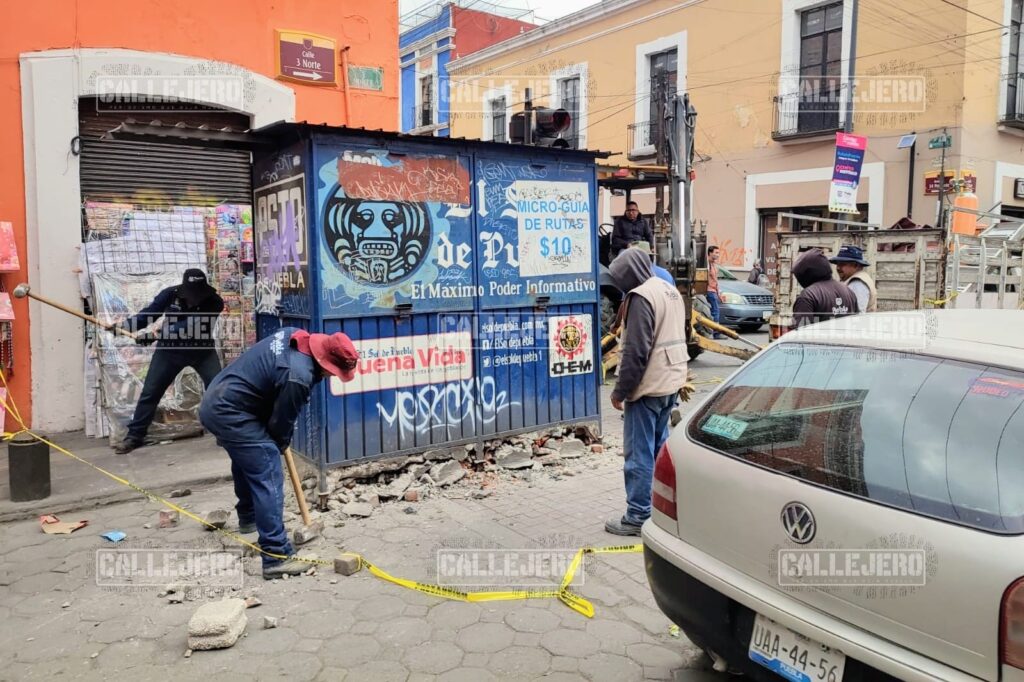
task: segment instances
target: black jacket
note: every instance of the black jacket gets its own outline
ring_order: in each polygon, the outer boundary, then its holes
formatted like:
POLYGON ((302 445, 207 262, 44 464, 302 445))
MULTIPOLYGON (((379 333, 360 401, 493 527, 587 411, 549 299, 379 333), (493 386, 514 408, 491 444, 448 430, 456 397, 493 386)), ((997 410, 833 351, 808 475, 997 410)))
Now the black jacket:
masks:
POLYGON ((624 249, 629 248, 632 243, 645 241, 649 243, 653 254, 655 245, 653 231, 650 225, 644 217, 640 216, 634 221, 630 221, 624 216, 619 216, 615 221, 612 232, 611 243, 611 253, 612 257, 624 249))
POLYGON ((151 303, 136 315, 121 323, 120 327, 133 333, 148 327, 163 316, 164 322, 156 335, 158 347, 169 348, 212 348, 217 345, 214 333, 216 322, 224 307, 223 299, 211 290, 207 296, 191 307, 186 303, 179 293, 180 286, 171 286, 160 291, 151 303))

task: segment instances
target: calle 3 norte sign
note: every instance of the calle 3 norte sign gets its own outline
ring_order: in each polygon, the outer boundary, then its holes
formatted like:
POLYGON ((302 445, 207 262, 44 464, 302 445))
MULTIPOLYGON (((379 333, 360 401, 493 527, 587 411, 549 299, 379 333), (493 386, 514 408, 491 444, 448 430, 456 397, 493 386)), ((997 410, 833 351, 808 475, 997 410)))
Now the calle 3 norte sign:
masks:
POLYGON ((333 86, 337 84, 337 53, 336 42, 333 38, 311 33, 287 30, 275 30, 275 38, 276 78, 313 85, 326 85, 333 86))

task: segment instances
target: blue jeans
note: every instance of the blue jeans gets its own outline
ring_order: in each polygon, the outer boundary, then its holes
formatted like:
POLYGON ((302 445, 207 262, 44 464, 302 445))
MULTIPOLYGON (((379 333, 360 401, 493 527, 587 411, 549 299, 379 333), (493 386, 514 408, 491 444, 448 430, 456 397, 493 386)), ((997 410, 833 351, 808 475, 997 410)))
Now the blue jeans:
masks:
MULTIPOLYGON (((240 526, 255 523, 258 531, 260 548, 271 553, 286 556, 293 555, 293 548, 288 538, 283 519, 284 496, 283 492, 284 478, 280 450, 276 444, 270 441, 258 441, 247 443, 217 441, 227 451, 231 461, 231 468, 237 502, 236 509, 240 526)), ((263 554, 262 559, 264 568, 279 563, 282 559, 276 559, 263 554)))
POLYGON ((708 291, 706 297, 710 307, 710 315, 712 320, 718 324, 720 321, 720 299, 718 294, 714 292, 708 291))
POLYGON ((153 355, 144 381, 143 388, 132 419, 127 428, 127 439, 143 441, 154 418, 160 401, 177 376, 187 367, 195 368, 206 388, 221 370, 220 360, 215 349, 157 347, 153 355))
POLYGON ((624 408, 624 440, 625 456, 624 473, 627 503, 627 509, 624 519, 627 523, 641 524, 650 517, 652 506, 652 489, 655 457, 667 439, 671 412, 675 405, 678 394, 674 393, 666 396, 645 397, 635 401, 626 401, 624 408))

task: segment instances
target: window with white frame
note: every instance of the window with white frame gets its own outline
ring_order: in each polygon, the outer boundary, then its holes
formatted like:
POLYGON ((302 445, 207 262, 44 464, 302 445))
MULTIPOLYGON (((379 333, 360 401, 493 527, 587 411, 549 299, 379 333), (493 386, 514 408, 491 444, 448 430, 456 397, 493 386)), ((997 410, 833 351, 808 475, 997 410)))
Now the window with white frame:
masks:
POLYGON ((560 107, 568 112, 570 116, 570 127, 562 133, 562 138, 566 140, 571 148, 579 148, 580 117, 581 111, 580 84, 580 76, 567 77, 558 81, 560 107))
POLYGON ((491 140, 495 142, 507 142, 507 103, 505 95, 493 97, 490 101, 490 122, 491 140))
POLYGON ((1024 0, 1012 0, 1010 8, 1010 23, 1008 59, 1008 69, 1005 77, 1006 81, 1006 105, 1003 120, 1024 123, 1024 75, 1021 60, 1024 55, 1022 48, 1022 22, 1024 11, 1024 0))
POLYGON ((678 77, 678 52, 675 48, 649 55, 650 66, 649 70, 650 78, 650 105, 649 126, 647 132, 647 143, 664 152, 664 148, 667 144, 667 137, 665 129, 665 117, 666 109, 676 96, 678 77))
POLYGON ((419 113, 418 119, 419 126, 431 126, 434 122, 434 101, 433 74, 420 77, 420 90, 419 113))

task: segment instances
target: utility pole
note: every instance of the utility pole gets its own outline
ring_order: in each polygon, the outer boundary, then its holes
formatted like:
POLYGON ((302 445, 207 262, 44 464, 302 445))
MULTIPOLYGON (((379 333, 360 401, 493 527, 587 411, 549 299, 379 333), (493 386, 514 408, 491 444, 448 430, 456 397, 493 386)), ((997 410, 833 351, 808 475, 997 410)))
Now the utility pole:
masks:
POLYGON ((854 85, 856 70, 857 40, 857 26, 859 13, 858 0, 852 0, 851 5, 850 53, 847 71, 847 95, 845 111, 844 130, 847 134, 853 131, 853 107, 854 85))
POLYGON ((533 121, 532 88, 525 88, 524 109, 525 114, 524 121, 524 144, 530 145, 533 144, 533 130, 534 128, 533 121))
POLYGON ((944 194, 945 184, 945 170, 946 146, 945 141, 947 134, 947 130, 944 126, 943 131, 943 143, 941 155, 939 181, 938 198, 938 207, 939 213, 937 222, 940 229, 945 228, 944 194))

